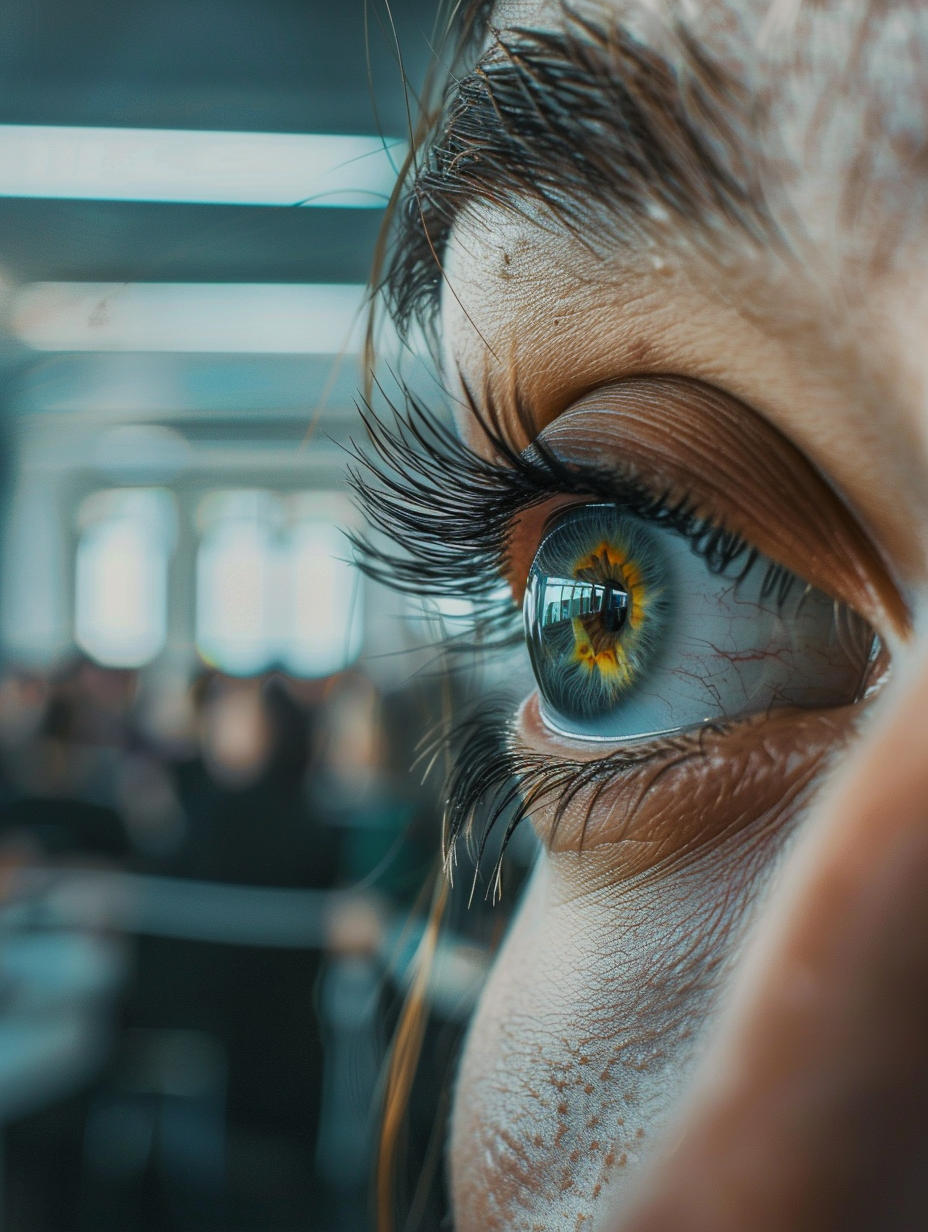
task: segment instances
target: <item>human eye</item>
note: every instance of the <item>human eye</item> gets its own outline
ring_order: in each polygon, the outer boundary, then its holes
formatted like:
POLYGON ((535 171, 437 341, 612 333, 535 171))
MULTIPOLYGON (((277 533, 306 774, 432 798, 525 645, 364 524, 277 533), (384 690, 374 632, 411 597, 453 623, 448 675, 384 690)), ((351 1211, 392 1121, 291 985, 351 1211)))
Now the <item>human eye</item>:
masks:
POLYGON ((512 700, 493 707, 484 696, 447 738, 452 747, 446 830, 451 839, 469 832, 481 856, 496 825, 502 821, 501 853, 516 825, 529 816, 546 842, 577 849, 602 840, 625 852, 622 876, 697 848, 803 797, 833 749, 848 739, 863 701, 879 688, 908 618, 904 600, 864 529, 824 477, 771 425, 726 394, 681 378, 648 378, 590 392, 519 449, 498 428, 494 408, 470 407, 484 444, 475 450, 412 401, 390 424, 369 421, 376 453, 354 476, 371 523, 395 545, 360 541, 363 567, 383 582, 418 595, 468 598, 477 619, 478 641, 503 655, 503 676, 517 677, 520 648, 526 645, 537 688, 514 720, 512 700))
POLYGON ((645 741, 786 706, 828 708, 853 702, 859 694, 875 642, 873 631, 855 612, 730 535, 723 547, 626 513, 613 504, 578 505, 556 514, 547 528, 529 571, 523 607, 526 639, 541 700, 541 718, 560 735, 604 742, 645 741))

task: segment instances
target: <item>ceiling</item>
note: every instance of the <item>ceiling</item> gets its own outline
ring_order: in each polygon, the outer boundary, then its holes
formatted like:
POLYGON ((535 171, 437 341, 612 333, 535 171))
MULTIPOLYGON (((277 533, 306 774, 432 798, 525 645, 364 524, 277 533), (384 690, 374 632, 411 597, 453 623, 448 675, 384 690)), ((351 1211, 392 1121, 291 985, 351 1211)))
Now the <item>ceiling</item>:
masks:
MULTIPOLYGON (((7 0, 0 8, 0 123, 169 128, 271 132, 377 133, 400 138, 407 132, 406 103, 394 45, 385 30, 385 0, 90 0, 7 0)), ((380 220, 379 211, 6 199, 0 201, 0 267, 15 280, 156 281, 365 281, 380 220)), ((390 0, 407 77, 415 88, 424 76, 437 0, 390 0)))
MULTIPOLYGON (((0 124, 34 124, 405 136, 407 129, 406 101, 395 45, 385 29, 385 0, 46 0, 7 0, 0 8, 0 124)), ((309 283, 366 283, 383 214, 379 209, 269 207, 15 198, 0 198, 0 274, 9 281, 309 283)), ((332 435, 343 442, 358 428, 355 398, 363 377, 355 360, 315 356, 36 355, 7 339, 0 337, 0 366, 14 379, 4 385, 6 407, 21 424, 25 415, 50 448, 63 414, 74 425, 117 420, 172 422, 210 418, 241 426, 242 441, 258 442, 257 419, 265 421, 268 440, 302 435, 293 422, 321 421, 319 448, 332 435)), ((425 75, 438 0, 389 0, 407 79, 415 89, 425 75)), ((426 375, 428 397, 438 392, 426 375)), ((343 467, 343 454, 330 464, 343 467)))

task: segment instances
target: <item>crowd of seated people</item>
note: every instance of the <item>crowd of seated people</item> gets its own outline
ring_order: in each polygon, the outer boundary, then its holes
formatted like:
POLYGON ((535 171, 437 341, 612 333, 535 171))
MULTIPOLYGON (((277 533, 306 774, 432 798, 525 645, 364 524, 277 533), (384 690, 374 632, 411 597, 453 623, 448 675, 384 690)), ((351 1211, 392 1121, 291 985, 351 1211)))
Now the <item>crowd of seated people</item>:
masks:
MULTIPOLYGON (((437 785, 424 787, 408 770, 423 719, 412 691, 383 696, 360 671, 312 683, 275 675, 243 680, 205 669, 189 685, 155 688, 133 671, 107 669, 81 658, 51 676, 11 671, 0 685, 0 851, 19 863, 87 864, 205 882, 299 889, 367 888, 397 916, 410 911, 438 856, 437 785)), ((326 1177, 313 1176, 325 1081, 326 973, 345 956, 334 950, 209 942, 144 935, 134 940, 131 972, 118 1009, 118 1044, 95 1088, 11 1127, 7 1138, 11 1183, 6 1205, 33 1229, 152 1227, 314 1227, 306 1212, 315 1210, 324 1227, 337 1227, 345 1194, 326 1194, 326 1177), (176 1069, 189 1052, 219 1059, 205 1069, 221 1076, 193 1098, 152 1076, 176 1069), (170 1134, 199 1143, 204 1158, 222 1158, 222 1166, 201 1168, 195 1185, 171 1164, 170 1134), (107 1136, 126 1141, 125 1121, 150 1145, 114 1171, 107 1136)), ((376 1014, 360 1006, 379 1063, 399 996, 375 971, 376 1014)), ((367 1165, 361 1168, 344 1222, 362 1220, 367 1165)), ((369 1132, 375 1133, 373 1113, 364 1109, 369 1132)), ((346 948, 372 949, 364 938, 346 948)))

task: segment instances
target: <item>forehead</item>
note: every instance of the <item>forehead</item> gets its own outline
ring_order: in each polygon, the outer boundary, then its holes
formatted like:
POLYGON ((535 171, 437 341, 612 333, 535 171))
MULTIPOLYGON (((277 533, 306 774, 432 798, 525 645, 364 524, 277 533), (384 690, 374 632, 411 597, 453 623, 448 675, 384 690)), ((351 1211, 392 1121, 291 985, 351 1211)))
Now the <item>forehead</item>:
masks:
POLYGON ((746 313, 779 315, 790 328, 831 328, 854 307, 870 307, 874 281, 905 280, 923 247, 928 161, 928 6, 844 0, 806 4, 798 0, 694 0, 678 5, 640 0, 500 0, 487 24, 480 61, 459 83, 417 185, 432 285, 453 321, 461 313, 454 279, 487 279, 486 294, 504 302, 519 282, 523 329, 527 299, 537 305, 540 286, 617 276, 637 292, 668 264, 726 288, 746 313))
POLYGON ((495 8, 479 42, 483 57, 458 83, 416 181, 422 236, 410 246, 424 264, 415 290, 436 293, 435 258, 442 255, 452 224, 469 205, 542 202, 587 234, 640 244, 671 214, 681 238, 701 240, 726 258, 746 236, 762 246, 845 267, 885 261, 922 225, 925 202, 928 6, 841 0, 811 5, 798 0, 756 0, 668 5, 640 0, 507 0, 495 8))
POLYGON ((688 5, 674 14, 643 4, 528 5, 521 2, 497 8, 483 63, 464 79, 435 148, 444 153, 421 187, 448 231, 428 237, 441 261, 442 334, 447 374, 493 402, 510 423, 527 408, 537 429, 595 385, 632 375, 673 371, 708 381, 740 397, 780 426, 892 535, 892 492, 911 491, 913 509, 924 504, 924 408, 928 384, 920 338, 928 324, 924 271, 925 116, 925 14, 921 7, 874 7, 851 0, 811 7, 796 3, 688 5))

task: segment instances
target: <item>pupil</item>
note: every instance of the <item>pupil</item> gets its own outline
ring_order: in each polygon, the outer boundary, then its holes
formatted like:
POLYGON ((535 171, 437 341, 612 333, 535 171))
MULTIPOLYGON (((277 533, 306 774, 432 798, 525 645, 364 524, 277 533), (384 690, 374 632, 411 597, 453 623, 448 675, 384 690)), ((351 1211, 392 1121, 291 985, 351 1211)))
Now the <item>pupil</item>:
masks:
POLYGON ((628 617, 629 597, 627 592, 610 581, 605 584, 600 615, 604 628, 609 632, 615 634, 621 631, 628 617))

